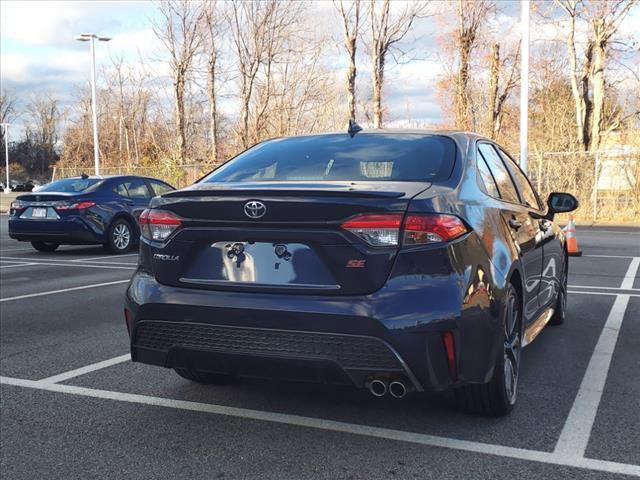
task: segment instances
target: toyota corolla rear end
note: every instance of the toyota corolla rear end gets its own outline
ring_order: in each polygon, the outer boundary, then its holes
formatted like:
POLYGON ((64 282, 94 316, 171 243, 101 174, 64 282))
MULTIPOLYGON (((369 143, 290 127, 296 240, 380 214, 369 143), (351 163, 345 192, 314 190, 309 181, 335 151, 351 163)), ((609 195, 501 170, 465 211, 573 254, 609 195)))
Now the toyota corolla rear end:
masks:
POLYGON ((192 187, 156 197, 140 218, 142 236, 138 269, 128 286, 125 315, 131 339, 132 360, 166 367, 218 374, 356 385, 381 395, 388 391, 399 397, 412 390, 439 390, 464 382, 486 382, 494 359, 477 362, 477 344, 494 341, 490 315, 476 315, 489 309, 486 293, 478 291, 471 309, 463 307, 470 285, 477 280, 477 270, 467 268, 470 256, 479 255, 480 244, 467 224, 442 198, 450 193, 458 152, 454 140, 440 135, 364 133, 353 136, 337 134, 291 138, 267 142, 252 148, 192 187))

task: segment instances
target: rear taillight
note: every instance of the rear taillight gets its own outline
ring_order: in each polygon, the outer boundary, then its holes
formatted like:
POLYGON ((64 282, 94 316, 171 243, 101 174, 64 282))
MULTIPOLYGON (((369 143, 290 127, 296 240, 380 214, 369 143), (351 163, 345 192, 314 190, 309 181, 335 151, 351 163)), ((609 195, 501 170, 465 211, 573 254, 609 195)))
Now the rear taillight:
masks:
POLYGON ((462 235, 467 232, 467 228, 457 216, 441 214, 427 215, 408 214, 405 219, 403 225, 404 232, 403 241, 403 245, 413 245, 433 243, 450 241, 462 235))
POLYGON ((142 236, 150 240, 163 242, 168 239, 170 235, 182 225, 182 219, 175 214, 171 212, 159 210, 145 209, 139 217, 139 221, 142 236))
POLYGON ((354 234, 372 246, 391 246, 398 245, 399 233, 402 221, 402 214, 371 214, 354 217, 348 220, 341 225, 342 228, 354 234))
POLYGON ((93 206, 95 206, 95 202, 87 201, 81 201, 83 202, 78 202, 71 204, 62 204, 55 206, 56 210, 81 210, 89 208, 93 206))
POLYGON ((341 225, 343 229, 351 232, 372 246, 397 246, 402 238, 402 245, 419 245, 451 241, 467 232, 467 228, 457 216, 442 214, 407 214, 403 219, 403 214, 367 214, 354 217, 348 220, 341 225))

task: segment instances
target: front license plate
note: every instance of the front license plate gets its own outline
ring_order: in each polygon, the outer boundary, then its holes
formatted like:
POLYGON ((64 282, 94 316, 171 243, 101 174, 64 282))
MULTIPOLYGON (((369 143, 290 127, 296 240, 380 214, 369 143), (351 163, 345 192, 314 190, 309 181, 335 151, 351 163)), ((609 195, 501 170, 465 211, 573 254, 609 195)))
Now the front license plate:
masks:
POLYGON ((47 208, 33 208, 32 213, 32 217, 35 218, 46 218, 47 216, 47 208))

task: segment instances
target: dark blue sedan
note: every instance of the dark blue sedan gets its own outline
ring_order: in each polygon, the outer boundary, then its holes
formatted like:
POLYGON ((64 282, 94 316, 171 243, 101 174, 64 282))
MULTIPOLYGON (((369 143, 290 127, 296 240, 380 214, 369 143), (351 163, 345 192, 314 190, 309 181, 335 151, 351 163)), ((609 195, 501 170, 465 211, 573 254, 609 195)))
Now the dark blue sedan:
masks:
POLYGON ((129 250, 139 237, 138 218, 140 214, 148 205, 151 198, 174 190, 172 186, 157 179, 133 176, 112 176, 108 177, 84 175, 80 177, 67 178, 55 181, 30 194, 20 195, 11 205, 9 223, 9 237, 21 241, 29 241, 37 251, 52 252, 62 244, 82 245, 101 244, 111 253, 123 253, 129 250))
POLYGON ((221 383, 232 377, 259 377, 347 384, 366 388, 375 396, 403 397, 408 391, 452 391, 464 410, 493 415, 506 415, 516 402, 522 348, 533 341, 547 324, 562 324, 565 318, 568 268, 568 255, 564 234, 553 220, 556 213, 575 210, 578 201, 568 193, 552 193, 544 204, 524 173, 503 148, 488 139, 470 133, 378 130, 282 138, 260 143, 231 160, 191 187, 155 197, 140 218, 142 234, 138 267, 127 290, 125 315, 134 361, 172 368, 181 376, 200 383, 221 383))

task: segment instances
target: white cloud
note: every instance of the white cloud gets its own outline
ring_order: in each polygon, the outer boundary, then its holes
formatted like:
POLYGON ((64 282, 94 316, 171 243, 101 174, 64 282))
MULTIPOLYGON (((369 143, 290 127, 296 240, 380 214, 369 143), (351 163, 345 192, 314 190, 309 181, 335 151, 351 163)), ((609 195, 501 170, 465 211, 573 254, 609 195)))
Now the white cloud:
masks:
POLYGON ((60 43, 64 38, 68 40, 72 39, 75 32, 69 29, 85 14, 85 4, 78 2, 23 1, 4 1, 1 27, 3 35, 29 45, 50 45, 60 43))
POLYGON ((145 14, 152 12, 154 7, 150 2, 82 1, 43 1, 39 0, 23 1, 8 0, 2 2, 2 14, 1 27, 3 36, 27 45, 42 46, 62 46, 69 45, 75 36, 84 32, 93 32, 107 35, 123 30, 132 24, 145 22, 145 14))
POLYGON ((15 53, 2 53, 0 60, 3 84, 7 80, 15 82, 23 82, 28 80, 29 62, 27 58, 23 55, 15 53))

